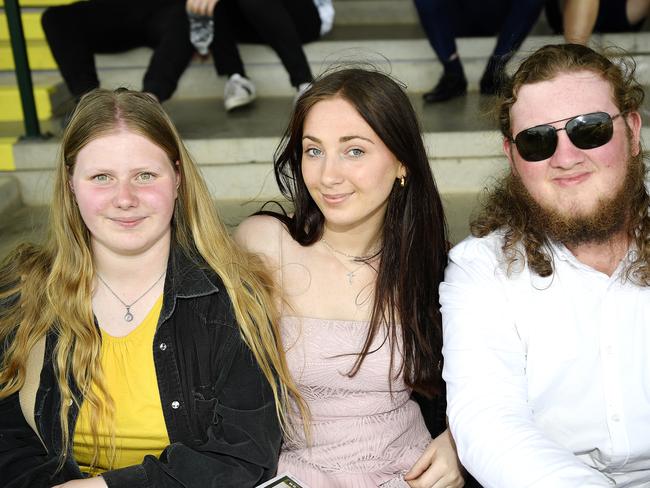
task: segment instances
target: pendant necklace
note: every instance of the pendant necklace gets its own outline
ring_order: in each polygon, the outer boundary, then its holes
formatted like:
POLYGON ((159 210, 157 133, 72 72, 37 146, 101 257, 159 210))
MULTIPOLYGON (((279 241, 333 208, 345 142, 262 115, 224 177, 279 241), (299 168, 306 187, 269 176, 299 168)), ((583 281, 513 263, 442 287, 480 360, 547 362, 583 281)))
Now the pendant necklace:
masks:
POLYGON ((347 271, 346 276, 347 276, 349 285, 353 285, 353 278, 355 277, 355 273, 365 265, 368 265, 367 260, 373 257, 373 255, 359 256, 352 255, 335 249, 323 238, 321 239, 326 248, 332 252, 337 259, 346 270, 347 271), (351 270, 339 259, 335 256, 338 254, 344 256, 357 262, 361 261, 361 264, 355 268, 351 270))
POLYGON ((135 300, 129 304, 125 303, 113 290, 99 274, 100 273, 96 273, 99 279, 106 287, 115 298, 125 307, 126 311, 123 319, 127 322, 131 322, 134 317, 130 310, 133 305, 134 305, 154 288, 163 277, 167 273, 164 271, 156 281, 141 295, 135 300))

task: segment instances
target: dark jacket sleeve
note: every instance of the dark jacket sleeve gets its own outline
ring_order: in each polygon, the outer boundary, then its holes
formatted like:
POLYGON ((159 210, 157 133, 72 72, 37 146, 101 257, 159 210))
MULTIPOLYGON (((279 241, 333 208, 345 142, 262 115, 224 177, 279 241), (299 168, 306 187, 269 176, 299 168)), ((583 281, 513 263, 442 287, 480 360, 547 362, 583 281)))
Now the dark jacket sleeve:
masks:
POLYGON ((226 362, 230 369, 217 397, 209 399, 196 399, 197 411, 204 412, 202 416, 206 425, 207 436, 199 444, 192 446, 174 442, 164 450, 160 457, 146 456, 142 464, 107 472, 103 476, 110 488, 154 487, 159 488, 201 487, 240 488, 252 487, 273 476, 276 470, 281 440, 281 432, 270 387, 249 350, 240 340, 237 333, 238 346, 232 359, 226 362))
MULTIPOLYGON (((74 473, 68 462, 59 470, 60 458, 55 454, 47 450, 39 438, 25 419, 20 405, 19 394, 15 393, 7 397, 0 399, 0 485, 4 488, 47 488, 71 479, 79 478, 78 473, 74 473)), ((4 353, 12 338, 8 338, 0 347, 0 362, 4 357, 4 353)))
POLYGON ((52 486, 78 477, 71 473, 68 463, 58 472, 59 458, 47 451, 37 436, 24 418, 19 401, 18 394, 14 394, 0 401, 0 485, 4 488, 43 488, 52 486))

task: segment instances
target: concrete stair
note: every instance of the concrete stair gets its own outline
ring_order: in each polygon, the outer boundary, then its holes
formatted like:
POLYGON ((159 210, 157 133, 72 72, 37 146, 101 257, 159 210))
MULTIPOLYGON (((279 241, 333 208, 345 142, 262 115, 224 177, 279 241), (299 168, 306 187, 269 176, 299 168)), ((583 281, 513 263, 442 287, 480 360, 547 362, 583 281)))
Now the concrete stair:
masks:
MULTIPOLYGON (((430 89, 441 74, 441 67, 426 39, 417 25, 413 23, 361 25, 345 24, 353 19, 337 13, 337 24, 333 32, 323 39, 305 46, 305 52, 315 75, 334 65, 358 62, 372 64, 391 73, 406 84, 410 92, 421 93, 430 89)), ((39 119, 45 120, 62 112, 64 108, 61 104, 69 98, 45 41, 41 39, 29 42, 28 49, 33 74, 39 119)), ((265 97, 289 96, 294 92, 288 81, 288 76, 274 52, 265 45, 241 45, 241 52, 250 78, 255 82, 260 96, 265 97)), ((96 60, 100 81, 105 88, 128 87, 140 90, 143 75, 150 56, 150 50, 145 47, 117 55, 97 55, 96 60)), ((211 59, 197 59, 193 61, 180 80, 175 98, 222 98, 224 79, 217 77, 211 59)), ((20 120, 22 116, 12 63, 8 41, 0 40, 0 121, 20 120)), ((619 46, 635 56, 639 65, 639 78, 645 84, 650 84, 650 34, 644 32, 637 34, 613 34, 594 36, 594 43, 605 46, 619 46)), ((464 38, 458 40, 458 47, 469 83, 469 91, 478 91, 478 82, 494 45, 494 38, 464 38)), ((563 42, 559 36, 534 36, 527 40, 518 54, 518 58, 545 44, 563 42)), ((376 0, 339 0, 336 6, 366 7, 367 12, 374 12, 369 8, 376 0)), ((411 1, 393 0, 385 3, 411 6, 411 1)), ((356 17, 365 23, 374 16, 356 17)), ((396 21, 406 21, 409 17, 404 14, 396 21)))
POLYGON ((8 174, 0 174, 0 215, 14 211, 22 205, 22 202, 20 194, 20 186, 16 177, 8 174))
MULTIPOLYGON (((418 93, 428 90, 439 76, 441 68, 420 27, 412 0, 335 0, 336 18, 334 31, 321 40, 307 45, 305 51, 315 74, 319 73, 333 65, 347 62, 368 61, 392 73, 406 84, 411 92, 418 93)), ((61 93, 65 91, 40 26, 40 15, 47 5, 68 3, 72 0, 33 0, 21 2, 29 56, 36 88, 39 117, 44 120, 60 112, 61 93)), ((269 47, 257 45, 242 45, 241 52, 250 76, 256 83, 260 96, 289 96, 293 89, 288 82, 288 77, 277 57, 269 47)), ((116 55, 98 55, 96 61, 102 85, 108 88, 123 86, 139 89, 151 50, 143 48, 116 55)), ((0 18, 0 102, 0 121, 20 120, 22 116, 16 87, 6 22, 0 18)), ((190 66, 180 81, 176 98, 221 98, 224 80, 216 77, 211 60, 196 59, 190 66)), ((487 59, 494 45, 494 38, 467 38, 458 40, 459 53, 464 62, 470 91, 475 91, 487 59)), ((633 34, 594 36, 594 43, 620 46, 637 57, 643 81, 650 83, 650 37, 645 33, 633 34)), ((544 44, 561 41, 560 36, 531 36, 520 52, 526 53, 544 44)), ((540 33, 549 33, 542 18, 536 31, 540 33)), ((5 15, 0 9, 0 17, 5 15)))
MULTIPOLYGON (((495 42, 494 38, 462 38, 457 42, 469 81, 470 94, 466 97, 436 106, 423 105, 420 94, 431 88, 442 70, 419 25, 411 0, 335 0, 337 16, 334 30, 329 36, 304 47, 315 75, 334 65, 350 62, 370 63, 388 72, 405 83, 421 122, 432 168, 445 203, 453 242, 467 234, 467 222, 479 191, 506 167, 495 122, 488 115, 491 99, 477 95, 478 82, 495 42)), ((275 53, 265 46, 243 45, 241 51, 249 75, 257 85, 259 98, 252 107, 226 115, 222 106, 223 80, 216 77, 211 60, 195 60, 183 76, 176 94, 165 106, 207 179, 217 204, 225 213, 227 222, 233 225, 259 208, 261 202, 279 197, 272 171, 271 159, 289 115, 294 91, 275 53)), ((60 0, 22 0, 24 9, 39 114, 45 131, 53 132, 55 137, 42 141, 15 141, 22 130, 15 78, 5 63, 4 48, 8 46, 0 27, 0 201, 14 202, 18 194, 20 209, 13 203, 4 209, 0 205, 0 223, 6 214, 19 221, 29 214, 42 224, 45 212, 41 210, 49 202, 60 131, 58 118, 69 102, 69 97, 44 42, 38 19, 45 5, 64 3, 60 0), (10 183, 2 182, 6 175, 10 183)), ((149 49, 139 49, 118 55, 96 56, 101 83, 108 88, 127 86, 138 89, 150 54, 149 49)), ((650 32, 602 35, 593 37, 596 44, 621 46, 637 59, 639 79, 650 86, 650 32)), ((542 21, 521 49, 519 57, 545 44, 563 42, 560 37, 549 35, 542 21)), ((644 129, 644 138, 650 141, 650 129, 644 129)))

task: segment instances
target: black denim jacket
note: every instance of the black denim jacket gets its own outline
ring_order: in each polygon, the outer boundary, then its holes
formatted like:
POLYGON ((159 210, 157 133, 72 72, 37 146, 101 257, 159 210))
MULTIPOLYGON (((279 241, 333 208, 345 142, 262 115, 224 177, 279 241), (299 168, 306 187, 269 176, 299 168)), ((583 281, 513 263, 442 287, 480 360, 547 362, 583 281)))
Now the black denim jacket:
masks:
MULTIPOLYGON (((228 295, 218 277, 177 250, 171 253, 165 285, 163 305, 152 349, 165 422, 171 444, 158 457, 146 456, 141 464, 106 472, 103 477, 110 488, 169 487, 199 488, 210 487, 252 487, 273 476, 276 470, 281 436, 271 389, 248 348, 241 338, 228 295)), ((0 488, 41 488, 83 477, 70 452, 62 470, 57 472, 62 438, 59 419, 61 401, 51 360, 56 338, 49 335, 46 344, 45 360, 36 397, 35 419, 43 444, 26 422, 16 394, 0 401, 0 488)), ((78 409, 73 405, 69 414, 70 440, 73 435, 78 409)))

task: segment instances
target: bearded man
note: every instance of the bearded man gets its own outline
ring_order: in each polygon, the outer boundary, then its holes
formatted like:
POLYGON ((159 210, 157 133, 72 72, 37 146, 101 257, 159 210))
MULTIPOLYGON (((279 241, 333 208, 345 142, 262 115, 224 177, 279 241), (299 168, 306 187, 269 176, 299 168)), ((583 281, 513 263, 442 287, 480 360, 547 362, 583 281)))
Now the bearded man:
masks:
POLYGON ((449 423, 463 464, 486 488, 650 487, 650 199, 644 183, 646 172, 640 138, 643 91, 634 78, 633 62, 618 59, 614 61, 586 47, 568 44, 543 47, 526 59, 515 73, 498 108, 504 148, 511 170, 488 195, 485 204, 471 226, 473 235, 453 249, 440 296, 444 331, 444 377, 447 383, 449 423))

